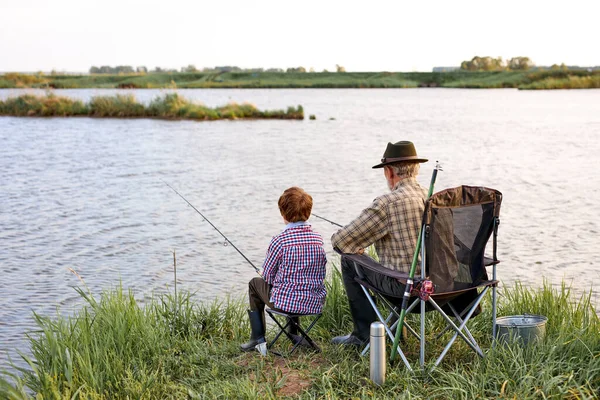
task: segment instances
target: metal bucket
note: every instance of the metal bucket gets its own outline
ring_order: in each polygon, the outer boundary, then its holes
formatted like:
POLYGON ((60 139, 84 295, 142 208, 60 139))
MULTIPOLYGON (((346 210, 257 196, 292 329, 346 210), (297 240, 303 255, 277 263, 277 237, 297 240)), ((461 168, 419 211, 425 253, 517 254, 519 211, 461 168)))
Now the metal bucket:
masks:
POLYGON ((527 345, 536 341, 542 340, 545 336, 547 317, 539 315, 520 315, 501 317, 497 318, 497 326, 496 335, 499 341, 504 343, 513 342, 518 342, 524 345, 527 345))

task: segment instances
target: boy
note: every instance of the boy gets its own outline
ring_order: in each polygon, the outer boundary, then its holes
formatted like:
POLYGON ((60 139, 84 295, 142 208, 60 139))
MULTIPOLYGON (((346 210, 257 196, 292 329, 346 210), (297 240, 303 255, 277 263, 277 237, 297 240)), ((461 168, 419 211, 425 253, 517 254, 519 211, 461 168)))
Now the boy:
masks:
MULTIPOLYGON (((240 346, 243 351, 251 351, 258 345, 265 343, 265 333, 264 310, 265 306, 292 313, 305 314, 320 313, 325 300, 326 292, 324 281, 326 270, 326 259, 322 237, 312 230, 311 226, 306 222, 310 216, 312 208, 312 197, 299 187, 291 187, 283 192, 278 202, 279 209, 286 225, 285 229, 271 239, 263 267, 262 277, 253 278, 249 283, 249 300, 250 308, 248 312, 252 331, 250 341, 240 346)), ((297 342, 302 339, 294 335, 297 342)))

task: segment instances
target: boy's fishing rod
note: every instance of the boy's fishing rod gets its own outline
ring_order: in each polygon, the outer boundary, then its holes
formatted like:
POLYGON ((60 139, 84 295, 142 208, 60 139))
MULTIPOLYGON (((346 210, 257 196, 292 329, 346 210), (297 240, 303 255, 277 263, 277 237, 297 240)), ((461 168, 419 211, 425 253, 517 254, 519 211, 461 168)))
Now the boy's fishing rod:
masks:
POLYGON ((173 187, 163 180, 161 178, 161 181, 176 193, 180 197, 190 206, 219 233, 239 254, 254 268, 256 272, 260 275, 260 271, 229 239, 213 224, 211 223, 209 219, 205 216, 173 187))
POLYGON ((325 218, 320 216, 313 213, 311 215, 315 217, 319 218, 332 224, 339 227, 343 227, 343 226, 337 223, 325 218))

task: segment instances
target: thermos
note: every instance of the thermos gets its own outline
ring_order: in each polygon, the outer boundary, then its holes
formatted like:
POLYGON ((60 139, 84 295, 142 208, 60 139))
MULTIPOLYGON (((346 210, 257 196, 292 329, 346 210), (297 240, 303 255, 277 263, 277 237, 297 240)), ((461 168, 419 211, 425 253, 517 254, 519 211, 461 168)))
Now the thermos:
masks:
POLYGON ((386 365, 386 342, 384 325, 380 322, 373 322, 370 327, 370 378, 376 385, 383 385, 385 381, 386 365))

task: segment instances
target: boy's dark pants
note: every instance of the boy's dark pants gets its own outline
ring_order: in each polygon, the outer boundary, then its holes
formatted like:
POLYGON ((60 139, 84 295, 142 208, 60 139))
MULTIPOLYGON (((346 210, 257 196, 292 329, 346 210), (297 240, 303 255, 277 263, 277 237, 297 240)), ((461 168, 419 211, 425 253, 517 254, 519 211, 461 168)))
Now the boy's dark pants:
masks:
MULTIPOLYGON (((251 311, 259 311, 263 319, 263 325, 264 323, 264 309, 266 304, 270 308, 275 308, 273 304, 270 301, 271 286, 261 277, 254 277, 249 283, 249 303, 251 311)), ((298 334, 293 325, 289 328, 289 332, 293 334, 298 334)))

